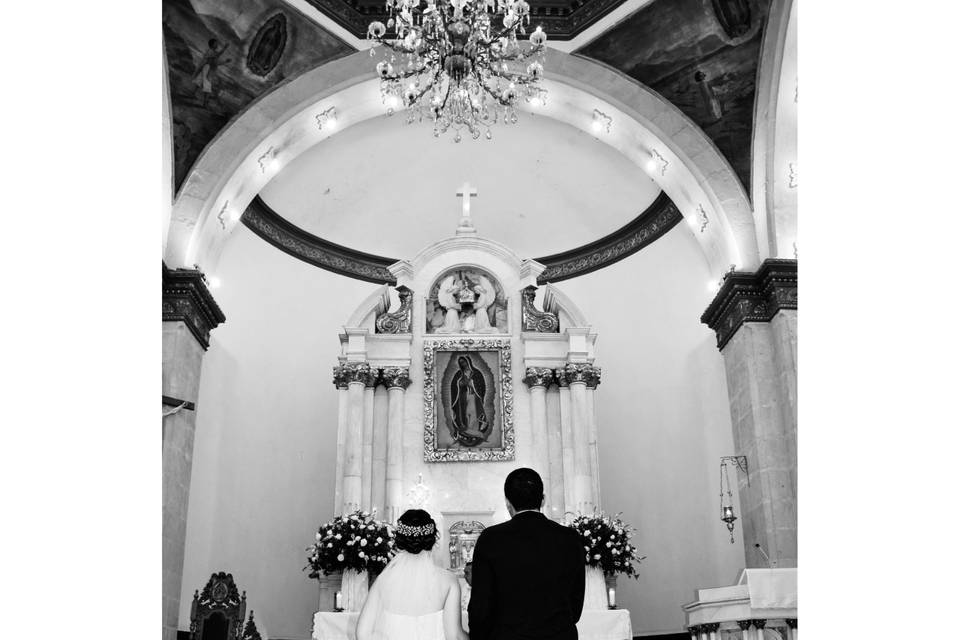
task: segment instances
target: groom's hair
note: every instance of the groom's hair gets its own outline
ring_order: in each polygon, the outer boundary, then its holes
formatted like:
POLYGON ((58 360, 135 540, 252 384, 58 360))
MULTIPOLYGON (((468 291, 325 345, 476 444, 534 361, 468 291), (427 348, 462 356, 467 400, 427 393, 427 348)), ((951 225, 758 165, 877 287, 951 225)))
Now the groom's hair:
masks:
POLYGON ((508 474, 504 486, 505 497, 516 511, 541 508, 544 496, 544 488, 542 480, 537 472, 529 468, 519 468, 508 474))

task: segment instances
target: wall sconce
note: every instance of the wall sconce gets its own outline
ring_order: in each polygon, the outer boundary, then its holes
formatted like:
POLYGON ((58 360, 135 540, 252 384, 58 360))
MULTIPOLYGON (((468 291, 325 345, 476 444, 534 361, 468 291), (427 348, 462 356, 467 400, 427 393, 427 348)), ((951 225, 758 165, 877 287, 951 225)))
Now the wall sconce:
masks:
POLYGON ((720 458, 720 497, 721 519, 726 525, 730 535, 730 541, 732 545, 735 542, 733 534, 734 528, 734 523, 737 519, 734 509, 733 504, 732 488, 730 482, 728 472, 728 463, 734 464, 738 470, 743 472, 747 475, 748 487, 749 483, 748 465, 746 456, 725 456, 720 458))
POLYGON ((657 151, 651 148, 650 152, 651 158, 647 165, 648 172, 652 173, 659 167, 661 176, 664 176, 668 165, 669 165, 669 161, 665 158, 657 151))
POLYGON ((317 123, 318 129, 322 131, 325 127, 329 130, 335 129, 337 125, 337 114, 335 106, 332 106, 315 116, 317 123))
POLYGON ((605 130, 606 133, 610 133, 610 129, 612 122, 612 118, 606 114, 595 108, 593 112, 592 128, 594 132, 598 133, 605 130))
POLYGON ((262 173, 265 173, 268 166, 274 168, 276 164, 276 156, 273 145, 259 157, 257 161, 260 167, 262 173))

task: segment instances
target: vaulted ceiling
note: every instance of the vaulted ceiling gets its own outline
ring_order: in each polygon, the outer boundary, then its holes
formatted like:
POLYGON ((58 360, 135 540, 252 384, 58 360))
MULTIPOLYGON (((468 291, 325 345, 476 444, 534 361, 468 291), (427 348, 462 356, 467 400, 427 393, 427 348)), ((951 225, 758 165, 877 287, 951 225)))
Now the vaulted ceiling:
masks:
MULTIPOLYGON (((177 190, 204 149, 238 113, 280 84, 312 68, 353 52, 354 48, 323 27, 315 15, 307 16, 285 0, 163 0, 163 28, 173 124, 175 184, 177 190)), ((726 157, 749 192, 754 97, 763 30, 771 0, 650 0, 634 13, 578 49, 576 53, 610 65, 660 93, 703 129, 726 157)), ((553 40, 569 40, 620 5, 624 0, 529 0, 535 24, 542 24, 553 40)), ((367 24, 383 13, 383 0, 307 0, 311 6, 357 37, 365 35, 367 24)))

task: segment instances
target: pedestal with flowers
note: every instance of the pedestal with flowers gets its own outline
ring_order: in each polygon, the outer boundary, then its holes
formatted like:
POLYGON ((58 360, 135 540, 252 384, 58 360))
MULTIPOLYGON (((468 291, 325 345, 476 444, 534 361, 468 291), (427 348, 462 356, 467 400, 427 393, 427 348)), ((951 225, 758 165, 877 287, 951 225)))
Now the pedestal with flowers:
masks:
POLYGON ((616 608, 616 577, 622 574, 634 578, 638 577, 637 566, 646 556, 639 556, 636 547, 630 542, 635 529, 621 520, 618 513, 613 517, 602 514, 580 515, 569 524, 580 534, 582 540, 587 571, 584 610, 616 608))
POLYGON ((376 575, 386 566, 393 554, 393 535, 389 525, 374 518, 372 513, 357 511, 333 519, 319 528, 313 545, 308 548, 308 564, 305 570, 309 570, 309 578, 320 579, 321 574, 328 576, 338 573, 342 574, 341 586, 334 601, 334 610, 360 611, 367 594, 370 574, 376 575))

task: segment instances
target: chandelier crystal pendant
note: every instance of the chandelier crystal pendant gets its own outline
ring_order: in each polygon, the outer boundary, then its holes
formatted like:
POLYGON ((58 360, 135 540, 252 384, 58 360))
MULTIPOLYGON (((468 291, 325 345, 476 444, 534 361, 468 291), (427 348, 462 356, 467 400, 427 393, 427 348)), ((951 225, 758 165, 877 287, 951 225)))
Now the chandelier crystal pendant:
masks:
POLYGON ((383 59, 375 65, 381 81, 381 93, 389 115, 402 104, 408 111, 407 123, 433 119, 435 137, 453 128, 456 142, 460 142, 464 128, 475 140, 485 133, 487 139, 493 137, 489 128, 499 120, 509 125, 517 122, 516 108, 520 100, 544 104, 546 91, 540 87, 547 35, 538 25, 522 43, 530 19, 530 5, 524 0, 386 0, 389 18, 386 24, 375 20, 369 25, 367 39, 383 46, 383 59))

